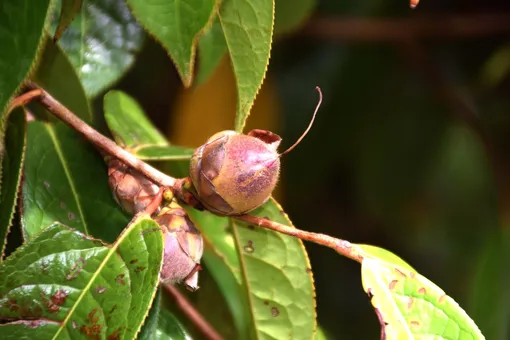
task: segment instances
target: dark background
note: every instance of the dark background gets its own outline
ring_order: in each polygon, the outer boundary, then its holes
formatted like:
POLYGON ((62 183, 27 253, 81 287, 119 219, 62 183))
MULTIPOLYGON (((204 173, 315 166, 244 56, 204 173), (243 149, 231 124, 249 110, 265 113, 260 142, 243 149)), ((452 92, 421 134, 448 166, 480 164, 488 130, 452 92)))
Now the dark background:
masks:
MULTIPOLYGON (((509 1, 424 0, 412 11, 405 0, 323 0, 318 2, 307 20, 296 29, 276 36, 268 76, 250 120, 282 135, 284 147, 293 143, 306 127, 317 101, 316 84, 322 87, 324 100, 314 127, 298 148, 283 158, 282 179, 277 196, 298 228, 325 233, 354 242, 377 245, 396 253, 453 297, 475 321, 488 339, 509 339, 510 303, 510 155, 507 147, 510 143, 510 80, 510 5, 509 1)), ((232 128, 235 102, 213 104, 222 93, 235 93, 227 66, 215 76, 214 93, 209 90, 183 90, 172 63, 155 41, 147 40, 136 64, 117 86, 136 97, 170 140, 193 146, 201 144, 210 134, 202 120, 182 122, 186 110, 197 110, 207 120, 218 120, 222 128, 232 128)), ((316 282, 319 322, 332 339, 378 339, 379 325, 368 298, 362 289, 359 264, 341 257, 329 249, 307 244, 316 282)))

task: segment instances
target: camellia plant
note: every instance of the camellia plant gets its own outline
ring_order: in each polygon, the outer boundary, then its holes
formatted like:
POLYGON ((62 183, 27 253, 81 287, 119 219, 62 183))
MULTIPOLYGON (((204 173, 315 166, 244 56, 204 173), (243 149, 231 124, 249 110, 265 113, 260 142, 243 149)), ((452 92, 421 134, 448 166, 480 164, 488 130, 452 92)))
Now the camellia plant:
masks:
POLYGON ((198 338, 273 339, 321 339, 326 338, 316 320, 313 274, 302 240, 314 242, 360 263, 362 283, 379 319, 382 339, 484 339, 476 325, 453 299, 395 255, 383 249, 296 229, 272 195, 280 173, 280 157, 295 146, 278 155, 279 136, 263 129, 242 133, 253 103, 263 81, 269 60, 276 12, 274 0, 187 0, 183 1, 107 0, 32 1, 3 0, 0 6, 0 107, 2 114, 2 155, 0 205, 0 332, 2 339, 185 339, 193 335, 198 338), (139 104, 127 94, 110 88, 133 62, 146 34, 151 34, 169 54, 185 87, 192 86, 194 78, 207 79, 225 53, 229 56, 237 84, 237 111, 232 130, 219 131, 195 150, 170 144, 148 119, 139 104), (208 314, 200 315, 187 298, 209 288, 219 293, 208 314), (210 319, 222 305, 232 317, 234 334, 211 327, 210 319), (90 100, 106 92, 103 98, 104 117, 96 117, 92 111, 90 100), (200 69, 194 71, 197 47, 200 69), (200 272, 208 273, 202 284, 200 272))

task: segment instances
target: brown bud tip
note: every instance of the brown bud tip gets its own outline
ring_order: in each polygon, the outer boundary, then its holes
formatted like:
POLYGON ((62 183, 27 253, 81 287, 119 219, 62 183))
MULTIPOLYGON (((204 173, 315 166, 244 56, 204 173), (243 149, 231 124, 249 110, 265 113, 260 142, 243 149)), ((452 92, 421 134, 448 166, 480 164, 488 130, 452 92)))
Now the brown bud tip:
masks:
POLYGON ((195 150, 190 165, 190 175, 199 199, 206 208, 219 215, 238 215, 246 213, 260 206, 268 200, 278 181, 280 162, 276 149, 281 139, 278 135, 262 130, 254 130, 247 135, 240 134, 233 131, 225 131, 215 134, 203 145, 195 150))

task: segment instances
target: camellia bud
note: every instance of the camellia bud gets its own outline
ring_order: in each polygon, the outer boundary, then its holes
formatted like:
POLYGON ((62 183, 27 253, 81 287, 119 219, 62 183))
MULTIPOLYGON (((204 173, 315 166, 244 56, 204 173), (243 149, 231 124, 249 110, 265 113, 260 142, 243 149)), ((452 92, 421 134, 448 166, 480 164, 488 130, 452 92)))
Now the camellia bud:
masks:
POLYGON ((108 162, 108 167, 109 185, 112 191, 114 197, 118 204, 124 208, 124 210, 133 215, 144 209, 155 197, 159 190, 159 186, 154 183, 146 177, 117 159, 112 158, 108 162))
POLYGON ((262 130, 254 130, 246 135, 240 134, 233 131, 223 131, 214 135, 203 145, 196 150, 192 156, 190 168, 190 176, 201 203, 211 211, 221 215, 233 215, 245 213, 256 208, 268 200, 277 182, 279 173, 280 163, 277 151, 281 138, 271 132, 262 130))
POLYGON ((158 215, 154 219, 160 226, 163 232, 164 240, 164 254, 163 265, 160 276, 163 283, 173 284, 183 282, 189 290, 194 291, 198 289, 198 272, 200 269, 200 262, 203 252, 203 240, 200 233, 181 206, 174 200, 170 204, 162 208, 158 215))
POLYGON ((206 143, 195 150, 190 163, 190 177, 196 192, 197 199, 210 211, 219 215, 239 215, 244 214, 264 204, 270 197, 277 183, 280 169, 280 157, 289 152, 298 145, 311 128, 322 99, 322 94, 317 86, 320 97, 312 119, 307 129, 294 145, 281 154, 277 152, 281 139, 278 135, 266 130, 252 130, 246 135, 228 130, 217 133, 208 139, 206 143))

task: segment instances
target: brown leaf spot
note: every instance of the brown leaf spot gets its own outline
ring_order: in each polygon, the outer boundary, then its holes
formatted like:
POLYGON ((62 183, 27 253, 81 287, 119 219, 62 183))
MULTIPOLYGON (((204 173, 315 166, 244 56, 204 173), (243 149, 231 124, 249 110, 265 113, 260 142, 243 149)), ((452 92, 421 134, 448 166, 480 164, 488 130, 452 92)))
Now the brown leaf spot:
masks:
POLYGON ((410 276, 412 280, 413 279, 416 277, 416 273, 412 272, 410 272, 410 276))
POLYGON ((279 316, 280 312, 279 311, 276 307, 272 307, 271 309, 271 313, 273 317, 275 317, 279 316))
POLYGON ((101 285, 98 285, 98 286, 95 290, 96 293, 99 294, 103 294, 107 289, 101 285))
POLYGON ((103 326, 104 325, 98 325, 97 324, 90 326, 84 325, 80 327, 80 332, 85 335, 87 339, 95 340, 99 340, 100 338, 100 332, 103 326))
POLYGON ((115 279, 116 282, 121 285, 125 285, 125 281, 124 280, 125 274, 119 274, 115 279))
POLYGON ((120 339, 120 330, 122 329, 118 328, 115 331, 110 334, 107 338, 107 340, 116 340, 120 339))
POLYGON ((248 229, 253 230, 255 229, 255 226, 251 225, 248 225, 248 229))
POLYGON ((54 304, 50 304, 48 307, 48 312, 51 313, 56 313, 59 311, 60 307, 54 304))
POLYGON ((408 310, 412 310, 411 309, 414 303, 414 299, 413 297, 409 297, 408 301, 408 305, 407 306, 408 310))
POLYGON ((5 304, 8 309, 9 307, 9 310, 14 311, 12 312, 19 310, 20 307, 18 306, 17 301, 18 300, 13 299, 9 299, 5 304))
POLYGON ((94 315, 98 312, 97 308, 95 308, 88 314, 87 319, 89 323, 94 324, 98 322, 99 318, 94 315))
POLYGON ((255 249, 253 246, 253 242, 250 240, 248 241, 246 246, 244 246, 244 249, 246 252, 251 254, 252 253, 256 250, 255 249))
POLYGON ((134 259, 130 261, 130 264, 134 264, 134 263, 138 262, 138 259, 134 259))
POLYGON ((446 298, 446 295, 444 294, 440 296, 438 300, 438 303, 441 303, 439 304, 443 303, 446 298))
POLYGON ((50 184, 46 181, 44 181, 43 184, 48 190, 50 188, 50 184))
POLYGON ((399 275, 405 278, 407 278, 407 275, 401 271, 397 268, 394 268, 395 272, 399 275))
POLYGON ((136 273, 140 273, 146 269, 146 267, 144 266, 137 266, 135 270, 136 273))
POLYGON ((86 262, 84 258, 79 258, 78 260, 69 271, 69 272, 66 276, 66 280, 72 280, 76 278, 81 271, 85 265, 86 262))
POLYGON ((367 293, 370 299, 375 295, 372 293, 372 288, 368 288, 367 291, 367 293))
POLYGON ((66 204, 62 201, 61 200, 60 204, 59 204, 62 209, 65 209, 66 208, 66 204))
POLYGON ((310 268, 306 268, 305 272, 306 270, 306 273, 312 273, 312 269, 310 268))
POLYGON ((72 320, 72 325, 73 329, 76 329, 78 326, 75 320, 72 320))
POLYGON ((410 321, 410 325, 413 327, 417 328, 421 326, 420 325, 419 321, 410 321))
POLYGON ((75 217, 74 213, 70 212, 68 212, 68 216, 67 214, 69 220, 74 220, 75 218, 75 217))
POLYGON ((399 281, 397 280, 392 280, 389 285, 389 289, 392 290, 394 290, 396 285, 399 281))
POLYGON ((267 301, 262 302, 265 304, 263 305, 269 305, 269 302, 267 301))
POLYGON ((373 309, 375 310, 378 320, 380 324, 380 331, 381 333, 380 338, 381 340, 385 340, 386 338, 386 327, 388 324, 389 323, 385 322, 383 317, 379 309, 377 308, 373 309))
POLYGON ((418 289, 418 293, 424 295, 426 294, 426 290, 423 286, 422 288, 418 289))
POLYGON ((62 289, 59 289, 51 298, 52 303, 58 306, 62 306, 65 302, 69 293, 62 289))

